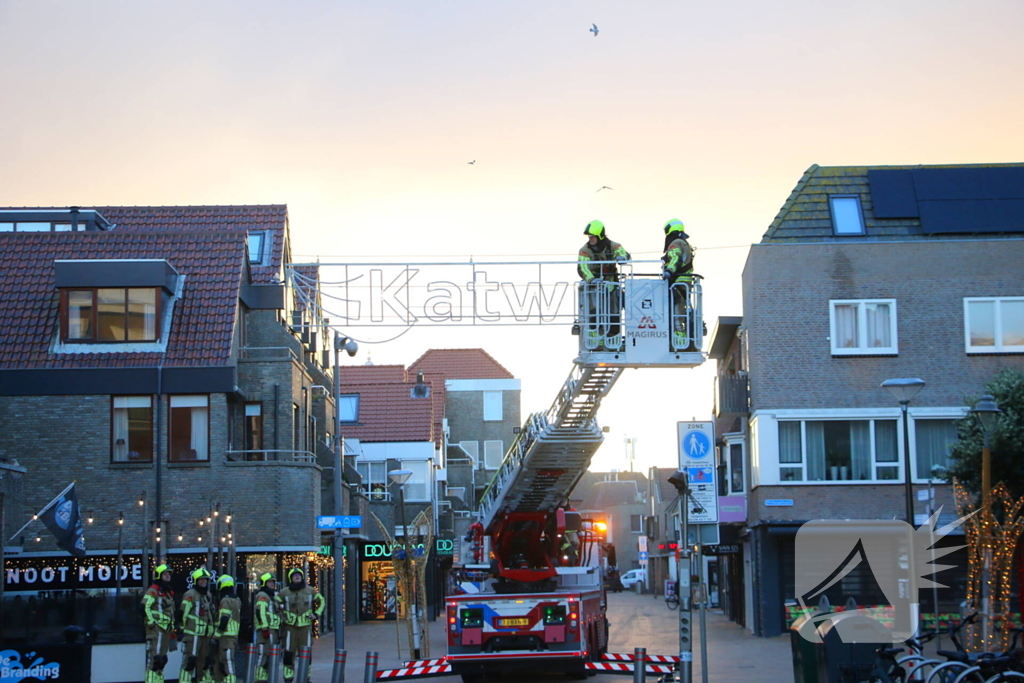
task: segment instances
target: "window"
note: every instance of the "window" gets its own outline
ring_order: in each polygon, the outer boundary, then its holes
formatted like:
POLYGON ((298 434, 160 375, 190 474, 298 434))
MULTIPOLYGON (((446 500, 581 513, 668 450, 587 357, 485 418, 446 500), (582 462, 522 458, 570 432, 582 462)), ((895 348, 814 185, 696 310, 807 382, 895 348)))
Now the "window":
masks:
POLYGON ((72 342, 117 342, 156 341, 158 337, 158 327, 157 322, 160 297, 157 288, 100 288, 64 290, 61 294, 62 320, 62 340, 72 342))
MULTIPOLYGON (((72 230, 71 223, 29 222, 0 222, 0 232, 66 232, 72 230)), ((78 228, 80 231, 85 229, 85 221, 79 221, 78 228)))
POLYGON ((154 442, 152 396, 128 396, 124 397, 112 397, 112 462, 151 462, 153 458, 153 448, 154 442))
POLYGON ((865 233, 863 217, 861 211, 860 199, 858 195, 835 195, 829 197, 834 233, 838 235, 861 235, 865 233))
POLYGON ((170 396, 170 445, 169 462, 209 461, 209 400, 207 396, 170 396))
POLYGON ((249 262, 252 264, 262 264, 265 238, 266 232, 252 232, 247 235, 249 262))
POLYGON ((300 410, 298 404, 293 403, 292 443, 292 451, 299 451, 302 443, 300 436, 301 436, 302 420, 300 410))
POLYGON ((358 420, 359 408, 359 394, 339 395, 338 408, 341 422, 355 422, 358 420))
POLYGON ((965 314, 965 333, 967 352, 975 353, 1024 352, 1024 297, 1004 297, 1002 298, 968 298, 964 300, 965 314))
POLYGON ((744 493, 744 475, 743 448, 742 444, 730 444, 727 446, 729 455, 729 489, 730 493, 744 493))
POLYGON ((388 490, 388 481, 385 462, 357 462, 356 467, 362 479, 361 487, 364 494, 372 501, 383 501, 391 499, 388 490))
POLYGON ((479 452, 479 441, 460 441, 459 444, 469 455, 472 458, 475 470, 480 463, 479 452))
POLYGON ((262 407, 262 403, 247 403, 245 406, 245 450, 250 451, 259 451, 264 448, 263 441, 263 428, 262 407))
POLYGON ((927 479, 936 477, 935 468, 945 469, 949 467, 950 448, 958 439, 956 420, 948 419, 915 419, 913 423, 915 431, 916 479, 927 479))
POLYGON ((779 437, 780 480, 784 482, 801 481, 856 481, 895 480, 899 478, 896 420, 808 420, 804 421, 782 421, 778 423, 779 437))
POLYGON ((502 391, 483 391, 483 421, 501 421, 503 418, 502 395, 502 391))
POLYGON ((643 519, 642 515, 630 515, 630 529, 631 533, 635 534, 639 534, 643 533, 643 519))
POLYGON ((504 453, 503 441, 499 440, 488 440, 484 442, 484 467, 487 469, 498 469, 503 459, 504 453))
MULTIPOLYGON (((401 467, 413 471, 412 475, 403 486, 404 492, 404 496, 407 501, 430 501, 429 480, 429 474, 431 463, 428 461, 401 461, 401 467)), ((410 518, 409 523, 413 522, 410 518)))
POLYGON ((830 300, 831 354, 836 355, 871 355, 898 354, 896 327, 896 302, 893 298, 885 300, 830 300))

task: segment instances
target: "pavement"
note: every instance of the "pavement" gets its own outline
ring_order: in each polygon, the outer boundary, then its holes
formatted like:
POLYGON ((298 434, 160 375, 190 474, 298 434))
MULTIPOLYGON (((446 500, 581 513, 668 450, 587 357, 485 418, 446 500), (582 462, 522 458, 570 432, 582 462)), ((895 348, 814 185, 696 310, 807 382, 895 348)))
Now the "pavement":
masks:
MULTIPOLYGON (((730 621, 717 610, 711 609, 706 612, 707 647, 709 664, 707 683, 779 683, 793 681, 789 635, 771 638, 755 638, 744 628, 730 621)), ((610 652, 632 653, 635 647, 646 647, 649 654, 678 654, 678 611, 670 611, 661 597, 624 592, 609 594, 610 652)), ((405 623, 389 622, 366 622, 345 628, 345 642, 347 655, 345 683, 364 683, 366 652, 378 652, 378 671, 400 667, 410 656, 406 646, 405 623)), ((314 642, 311 678, 314 683, 330 683, 334 656, 334 636, 330 634, 314 642)), ((442 618, 429 624, 429 658, 442 658, 446 651, 445 623, 442 618)), ((694 643, 693 683, 702 682, 699 631, 694 643)), ((632 674, 602 675, 610 683, 630 681, 632 674)), ((531 676, 531 680, 566 680, 564 676, 531 676)), ((460 681, 459 676, 444 676, 431 679, 439 682, 460 681)), ((693 620, 695 628, 700 624, 696 611, 693 620)), ((650 674, 646 680, 653 682, 659 678, 650 674)), ((514 680, 507 675, 502 680, 514 680)))

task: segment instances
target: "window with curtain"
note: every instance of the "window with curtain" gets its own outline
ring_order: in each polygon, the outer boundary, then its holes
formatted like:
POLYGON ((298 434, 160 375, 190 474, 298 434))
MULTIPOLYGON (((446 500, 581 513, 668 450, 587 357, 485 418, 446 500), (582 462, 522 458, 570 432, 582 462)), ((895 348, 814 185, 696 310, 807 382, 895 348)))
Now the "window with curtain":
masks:
POLYGON ((112 462, 149 462, 153 461, 154 442, 152 396, 127 396, 112 398, 112 462))
POLYGON ((380 501, 390 499, 388 488, 389 481, 387 474, 385 462, 357 462, 356 467, 362 479, 361 487, 363 491, 371 501, 380 501))
POLYGON ((967 351, 973 353, 995 353, 1024 352, 1024 297, 1005 297, 1001 298, 964 298, 965 334, 967 351))
POLYGON ((169 462, 193 462, 209 460, 209 396, 170 396, 170 426, 169 431, 170 451, 168 455, 169 462))
POLYGON ((160 296, 158 288, 98 288, 88 289, 62 290, 61 295, 61 336, 63 341, 81 343, 139 342, 156 341, 158 337, 158 320, 160 296))
POLYGON ((830 317, 831 349, 832 355, 878 355, 898 353, 896 330, 896 303, 894 299, 887 300, 830 300, 830 317))
POLYGON ((742 444, 728 444, 729 456, 730 493, 744 493, 744 472, 743 449, 742 444))
MULTIPOLYGON (((428 461, 417 460, 419 461, 401 461, 401 467, 413 471, 412 475, 404 485, 404 493, 406 501, 427 501, 431 500, 429 486, 429 471, 431 463, 428 461)), ((412 524, 411 518, 408 523, 412 524)))
POLYGON ((949 458, 951 446, 958 440, 956 420, 948 419, 915 419, 913 422, 915 433, 916 470, 915 479, 927 479, 935 477, 934 468, 940 468, 945 469, 949 467, 949 458))
POLYGON ((808 420, 779 422, 780 480, 785 481, 865 481, 894 479, 898 476, 896 432, 896 420, 808 420))
POLYGON ((486 469, 497 469, 500 467, 504 454, 503 440, 488 440, 484 442, 484 465, 486 469))
MULTIPOLYGON (((263 441, 263 428, 262 407, 262 403, 247 403, 245 406, 245 450, 250 451, 259 451, 264 448, 263 441)), ((261 454, 249 454, 248 459, 253 459, 261 454)))

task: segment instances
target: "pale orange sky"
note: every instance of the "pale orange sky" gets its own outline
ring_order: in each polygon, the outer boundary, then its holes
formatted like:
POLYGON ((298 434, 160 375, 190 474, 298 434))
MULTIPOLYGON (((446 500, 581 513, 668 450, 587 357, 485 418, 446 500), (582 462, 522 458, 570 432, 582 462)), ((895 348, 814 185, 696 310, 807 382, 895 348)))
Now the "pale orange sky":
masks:
MULTIPOLYGON (((287 203, 300 260, 340 261, 370 254, 411 258, 499 255, 528 261, 576 254, 585 222, 596 217, 635 254, 660 252, 663 222, 675 216, 685 221, 698 248, 697 270, 705 275, 705 310, 709 329, 717 316, 741 314, 739 279, 748 246, 760 237, 808 165, 1008 162, 1024 160, 1022 79, 1024 2, 870 1, 831 7, 819 2, 734 2, 702 7, 673 0, 541 2, 398 2, 70 2, 0 0, 0 205, 19 206, 287 203)), ((621 467, 624 435, 638 437, 638 466, 674 464, 674 421, 711 416, 711 363, 696 371, 630 371, 606 402, 600 419, 613 429, 594 467, 621 467)), ((428 346, 483 346, 524 381, 523 413, 546 408, 569 368, 575 350, 566 329, 503 328, 499 331, 429 331, 371 348, 373 361, 410 363, 428 346)))

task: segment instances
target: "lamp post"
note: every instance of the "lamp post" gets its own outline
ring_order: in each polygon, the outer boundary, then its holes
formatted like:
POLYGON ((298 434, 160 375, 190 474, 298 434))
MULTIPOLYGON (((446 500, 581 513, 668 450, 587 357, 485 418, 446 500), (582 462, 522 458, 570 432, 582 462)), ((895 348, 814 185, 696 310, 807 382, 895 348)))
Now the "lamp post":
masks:
POLYGON ((404 485, 413 474, 412 470, 404 469, 396 469, 388 472, 389 479, 399 487, 399 498, 398 507, 400 519, 403 530, 403 540, 404 562, 406 569, 406 574, 410 579, 410 589, 408 599, 409 616, 412 627, 413 638, 412 649, 412 658, 417 661, 420 657, 420 636, 418 614, 418 607, 416 597, 416 578, 413 574, 413 565, 411 559, 411 553, 409 545, 409 530, 406 523, 404 492, 404 485))
POLYGON ((913 491, 911 471, 908 404, 926 384, 923 380, 916 378, 886 379, 880 386, 887 389, 900 404, 902 413, 904 445, 905 514, 907 523, 914 526, 914 512, 913 491))
POLYGON ((982 510, 981 531, 979 540, 982 553, 981 602, 982 624, 982 642, 984 646, 988 645, 991 621, 990 608, 991 597, 990 592, 991 565, 992 561, 993 543, 991 534, 994 521, 991 508, 991 467, 990 438, 995 428, 997 415, 1002 412, 997 403, 991 395, 983 395, 970 411, 979 421, 983 435, 981 492, 982 496, 982 510))
MULTIPOLYGON (((334 335, 333 394, 334 398, 334 475, 332 488, 334 501, 334 514, 341 517, 344 513, 342 502, 342 483, 344 468, 344 440, 341 434, 340 375, 340 355, 343 350, 351 357, 355 356, 358 350, 357 342, 347 337, 343 337, 335 330, 334 335)), ((335 626, 335 650, 344 650, 344 552, 342 530, 335 529, 333 555, 334 559, 333 582, 333 611, 335 626)))

